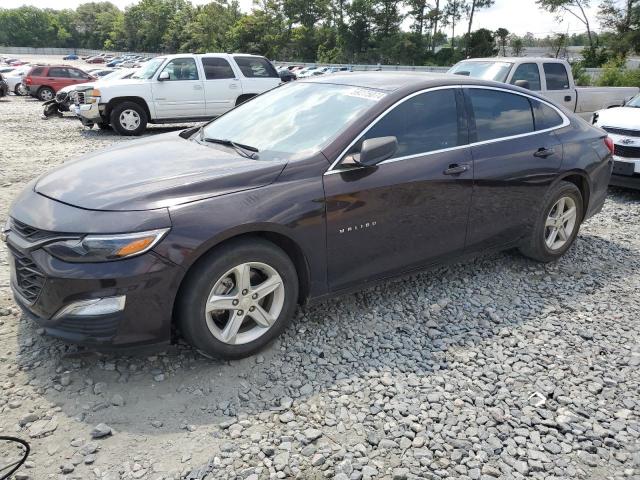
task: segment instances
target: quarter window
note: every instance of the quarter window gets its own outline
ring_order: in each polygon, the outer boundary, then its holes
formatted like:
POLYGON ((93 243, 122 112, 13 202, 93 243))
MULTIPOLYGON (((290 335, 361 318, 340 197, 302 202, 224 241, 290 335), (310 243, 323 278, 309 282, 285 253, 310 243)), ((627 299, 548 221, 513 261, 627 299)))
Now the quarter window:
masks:
POLYGON ((242 73, 246 77, 270 78, 269 77, 279 78, 279 75, 271 63, 265 59, 260 57, 253 57, 235 56, 234 58, 242 73))
POLYGON ((535 123, 535 130, 543 130, 560 126, 563 122, 562 118, 554 109, 547 105, 536 100, 530 100, 533 108, 535 123))
POLYGON ((528 99, 521 95, 496 90, 476 89, 468 89, 468 93, 475 118, 477 141, 482 141, 528 133, 534 131, 534 124, 531 106, 528 99))
POLYGON ((364 140, 380 137, 395 136, 398 142, 398 149, 393 158, 429 152, 458 146, 465 143, 459 130, 457 108, 454 89, 443 89, 420 94, 407 100, 396 107, 373 126, 360 140, 352 150, 354 152, 359 150, 364 140))
POLYGON ((547 90, 564 90, 570 88, 568 76, 565 66, 560 63, 545 63, 543 64, 547 86, 547 90))
POLYGON ((530 90, 537 91, 541 91, 541 86, 540 75, 537 63, 525 63, 518 66, 512 78, 511 83, 515 85, 517 81, 521 80, 525 80, 529 82, 529 86, 530 90))
POLYGON ((166 65, 162 71, 169 73, 169 81, 192 80, 198 80, 199 78, 196 65, 195 60, 191 58, 177 58, 172 60, 166 65))
POLYGON ((202 60, 206 79, 209 80, 234 78, 235 75, 229 63, 224 58, 208 57, 203 57, 202 60))

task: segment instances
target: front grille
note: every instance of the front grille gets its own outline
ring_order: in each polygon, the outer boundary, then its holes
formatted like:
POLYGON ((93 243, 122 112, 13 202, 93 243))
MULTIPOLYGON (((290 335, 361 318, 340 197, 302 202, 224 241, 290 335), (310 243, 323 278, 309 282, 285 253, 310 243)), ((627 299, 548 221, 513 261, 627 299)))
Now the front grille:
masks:
POLYGON ((640 158, 640 147, 626 146, 616 144, 614 148, 614 155, 626 158, 640 158))
POLYGON ((60 233, 56 233, 38 229, 30 226, 13 218, 12 217, 10 226, 10 230, 16 233, 23 238, 31 242, 39 241, 45 239, 52 238, 60 233))
POLYGON ((625 136, 634 137, 640 137, 640 130, 635 130, 618 128, 612 127, 604 126, 603 129, 609 133, 625 136))
POLYGON ((83 92, 75 92, 74 98, 75 96, 74 102, 76 105, 85 104, 85 93, 83 92))
POLYGON ((35 303, 45 283, 45 278, 44 274, 35 263, 27 256, 13 249, 9 249, 14 258, 15 285, 21 295, 31 304, 35 303))

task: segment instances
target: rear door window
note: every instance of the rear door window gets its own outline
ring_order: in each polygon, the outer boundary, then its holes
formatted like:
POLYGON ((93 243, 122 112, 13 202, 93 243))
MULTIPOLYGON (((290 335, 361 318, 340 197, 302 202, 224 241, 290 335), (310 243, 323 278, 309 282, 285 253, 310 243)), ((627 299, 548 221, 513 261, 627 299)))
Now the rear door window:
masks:
POLYGON ((534 132, 534 120, 531 106, 527 97, 520 95, 503 91, 475 88, 471 88, 467 90, 473 112, 477 137, 477 141, 484 141, 534 132))
POLYGON ((540 75, 537 63, 524 63, 517 67, 511 80, 511 84, 516 84, 516 81, 524 80, 529 82, 529 89, 535 91, 541 91, 541 84, 540 75))
POLYGON ((545 63, 543 65, 547 86, 547 90, 565 90, 570 88, 568 75, 565 66, 560 63, 545 63))
POLYGON ((202 60, 206 79, 209 80, 224 79, 235 78, 235 75, 229 63, 226 59, 213 57, 203 57, 202 60))
POLYGON ((49 69, 48 76, 51 77, 56 77, 67 78, 70 76, 67 68, 56 67, 52 67, 49 69))
POLYGON ((236 56, 234 58, 242 73, 245 77, 252 78, 271 78, 269 77, 279 78, 278 73, 270 62, 264 58, 260 57, 236 56))
POLYGON ((29 75, 34 76, 42 76, 43 74, 44 68, 40 67, 35 67, 30 71, 29 75))
POLYGON ((396 107, 373 126, 357 143, 353 151, 359 151, 364 140, 380 137, 395 136, 398 142, 398 150, 392 158, 402 157, 455 147, 466 143, 458 123, 458 117, 456 97, 454 89, 443 89, 420 94, 407 100, 396 107))

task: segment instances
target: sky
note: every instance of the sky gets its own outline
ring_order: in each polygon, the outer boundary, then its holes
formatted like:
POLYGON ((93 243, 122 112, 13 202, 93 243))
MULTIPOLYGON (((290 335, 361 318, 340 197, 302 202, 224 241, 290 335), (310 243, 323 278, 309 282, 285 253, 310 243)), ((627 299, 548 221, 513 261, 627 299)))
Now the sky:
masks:
MULTIPOLYGON (((511 32, 520 35, 531 32, 540 37, 555 33, 579 33, 584 31, 583 25, 576 19, 567 14, 561 23, 552 15, 539 9, 534 0, 496 0, 494 6, 489 9, 479 11, 474 18, 473 29, 486 28, 493 30, 502 27, 506 28, 511 32)), ((5 8, 12 8, 27 4, 43 8, 53 8, 58 9, 73 8, 90 0, 2 0, 1 4, 5 8)), ((127 5, 136 4, 136 0, 109 0, 123 10, 127 5)), ((597 30, 598 26, 596 17, 597 11, 597 6, 592 6, 588 11, 593 24, 593 29, 597 30)), ((239 0, 243 10, 250 11, 253 0, 239 0)), ((208 0, 190 0, 195 4, 201 4, 208 3, 208 0)), ((462 25, 458 28, 465 29, 462 25)), ((595 5, 599 4, 596 0, 595 5)))

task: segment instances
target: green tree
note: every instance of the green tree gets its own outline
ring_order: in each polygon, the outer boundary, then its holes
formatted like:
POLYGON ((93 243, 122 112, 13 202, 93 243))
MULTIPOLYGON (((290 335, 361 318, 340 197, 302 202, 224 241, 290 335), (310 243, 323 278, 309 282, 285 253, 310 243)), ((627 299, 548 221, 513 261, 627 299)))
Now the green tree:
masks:
POLYGON ((498 51, 493 33, 487 29, 482 28, 473 32, 469 35, 465 33, 465 43, 469 58, 488 57, 494 56, 498 51))
POLYGON ((452 32, 451 39, 451 45, 452 49, 455 49, 455 27, 466 13, 468 9, 468 5, 465 0, 448 0, 443 12, 444 22, 451 27, 452 32))
POLYGON ((522 56, 525 50, 525 43, 523 39, 519 36, 513 35, 510 39, 510 45, 513 55, 517 57, 522 56))
POLYGON ((588 17, 587 10, 590 5, 590 0, 536 0, 536 3, 543 9, 551 13, 555 14, 558 20, 562 21, 564 12, 574 17, 584 25, 586 29, 589 42, 589 48, 593 50, 595 46, 590 24, 589 15, 588 17))
MULTIPOLYGON (((467 38, 471 38, 472 22, 473 24, 474 15, 476 11, 484 8, 488 8, 493 5, 495 0, 470 0, 471 3, 468 7, 469 14, 468 19, 467 38)), ((470 53, 469 48, 470 48, 469 44, 466 44, 465 50, 467 55, 471 54, 470 53)))
POLYGON ((506 48, 507 40, 510 34, 509 30, 505 28, 498 28, 495 33, 495 36, 499 39, 499 43, 500 47, 502 50, 502 55, 506 57, 506 48))

